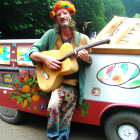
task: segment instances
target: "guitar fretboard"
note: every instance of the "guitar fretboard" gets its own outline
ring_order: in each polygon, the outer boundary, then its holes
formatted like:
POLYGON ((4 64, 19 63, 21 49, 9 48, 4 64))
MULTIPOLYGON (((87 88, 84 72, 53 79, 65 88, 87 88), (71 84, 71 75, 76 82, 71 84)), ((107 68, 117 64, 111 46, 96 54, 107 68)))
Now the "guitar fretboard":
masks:
POLYGON ((76 52, 79 52, 81 50, 86 49, 99 45, 107 43, 111 42, 110 41, 110 39, 105 39, 100 41, 99 41, 85 45, 77 48, 72 51, 61 58, 59 61, 61 61, 61 62, 70 57, 76 54, 78 53, 76 52))

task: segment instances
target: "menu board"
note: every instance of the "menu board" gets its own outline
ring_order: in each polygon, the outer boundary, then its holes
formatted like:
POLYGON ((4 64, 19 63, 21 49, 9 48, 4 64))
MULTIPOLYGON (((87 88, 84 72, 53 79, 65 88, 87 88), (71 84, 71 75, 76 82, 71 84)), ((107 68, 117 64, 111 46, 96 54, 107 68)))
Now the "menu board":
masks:
POLYGON ((0 64, 3 64, 10 65, 10 46, 0 46, 0 64))
POLYGON ((30 47, 17 47, 17 61, 18 65, 23 65, 32 66, 33 64, 31 60, 29 58, 29 51, 30 47))

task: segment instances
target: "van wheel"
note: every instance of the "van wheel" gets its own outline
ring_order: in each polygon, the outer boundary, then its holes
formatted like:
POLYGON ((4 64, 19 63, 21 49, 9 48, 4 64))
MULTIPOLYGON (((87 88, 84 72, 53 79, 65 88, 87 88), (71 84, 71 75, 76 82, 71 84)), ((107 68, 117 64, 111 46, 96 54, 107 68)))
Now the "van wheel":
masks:
POLYGON ((105 123, 104 129, 105 131, 106 136, 108 140, 139 140, 140 138, 140 114, 133 112, 120 112, 118 113, 117 113, 108 118, 106 122, 105 123))
POLYGON ((0 119, 4 121, 5 122, 12 124, 16 124, 20 122, 21 122, 24 117, 24 112, 14 109, 6 107, 0 106, 0 119))

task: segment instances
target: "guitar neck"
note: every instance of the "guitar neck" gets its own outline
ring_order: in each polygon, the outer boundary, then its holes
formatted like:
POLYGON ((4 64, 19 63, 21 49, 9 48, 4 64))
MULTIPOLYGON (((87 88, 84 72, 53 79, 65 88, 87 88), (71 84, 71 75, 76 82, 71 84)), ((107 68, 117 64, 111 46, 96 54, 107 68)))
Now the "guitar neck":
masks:
POLYGON ((84 49, 88 49, 95 46, 107 43, 111 42, 110 41, 110 39, 106 39, 99 41, 85 45, 77 48, 72 51, 61 58, 59 61, 61 61, 61 62, 70 57, 76 54, 78 53, 76 52, 80 52, 79 51, 84 49))

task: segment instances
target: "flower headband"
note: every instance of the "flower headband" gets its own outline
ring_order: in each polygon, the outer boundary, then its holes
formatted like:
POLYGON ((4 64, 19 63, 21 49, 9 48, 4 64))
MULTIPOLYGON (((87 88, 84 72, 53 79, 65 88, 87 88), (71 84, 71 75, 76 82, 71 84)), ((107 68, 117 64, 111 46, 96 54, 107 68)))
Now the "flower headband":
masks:
POLYGON ((71 2, 67 1, 59 1, 55 3, 53 7, 53 10, 50 14, 51 17, 54 18, 56 14, 56 13, 59 9, 63 9, 64 8, 68 10, 71 14, 75 14, 76 9, 75 8, 75 7, 71 2))

